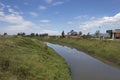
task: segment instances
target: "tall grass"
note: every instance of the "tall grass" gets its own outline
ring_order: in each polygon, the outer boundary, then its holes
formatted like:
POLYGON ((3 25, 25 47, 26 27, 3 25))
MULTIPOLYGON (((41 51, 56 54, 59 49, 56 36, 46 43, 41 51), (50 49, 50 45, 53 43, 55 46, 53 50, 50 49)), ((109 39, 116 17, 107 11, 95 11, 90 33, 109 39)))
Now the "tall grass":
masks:
POLYGON ((0 80, 71 80, 69 73, 68 67, 63 58, 62 58, 56 54, 53 50, 49 48, 44 44, 40 41, 35 39, 25 38, 0 38, 0 80))

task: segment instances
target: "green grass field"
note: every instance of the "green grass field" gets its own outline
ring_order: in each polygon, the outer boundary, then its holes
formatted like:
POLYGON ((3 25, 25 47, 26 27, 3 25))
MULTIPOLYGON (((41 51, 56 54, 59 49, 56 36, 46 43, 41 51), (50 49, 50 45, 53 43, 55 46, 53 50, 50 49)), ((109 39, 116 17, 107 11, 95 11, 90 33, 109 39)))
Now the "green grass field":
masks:
POLYGON ((56 43, 72 47, 85 52, 92 56, 97 58, 103 61, 104 62, 108 63, 120 68, 120 43, 119 39, 118 41, 102 40, 88 39, 63 39, 65 38, 61 39, 57 39, 49 38, 50 39, 45 39, 48 41, 54 43, 56 43))
POLYGON ((57 54, 50 48, 47 47, 44 43, 40 41, 35 39, 25 38, 0 38, 0 80, 71 80, 70 76, 70 72, 66 63, 63 58, 62 58, 57 54))

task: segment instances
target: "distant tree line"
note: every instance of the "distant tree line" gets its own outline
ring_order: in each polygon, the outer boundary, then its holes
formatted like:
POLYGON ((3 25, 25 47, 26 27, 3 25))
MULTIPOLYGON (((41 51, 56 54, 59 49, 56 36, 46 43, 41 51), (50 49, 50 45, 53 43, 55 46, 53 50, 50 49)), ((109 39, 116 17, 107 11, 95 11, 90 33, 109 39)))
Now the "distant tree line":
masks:
POLYGON ((19 36, 23 36, 27 35, 23 32, 19 33, 16 34, 19 36))
MULTIPOLYGON (((77 39, 77 37, 86 38, 100 38, 101 34, 100 36, 100 31, 99 30, 95 30, 97 31, 93 34, 91 34, 88 32, 87 34, 83 34, 81 31, 77 32, 73 30, 69 31, 66 35, 64 31, 61 32, 61 37, 60 35, 61 38, 70 37, 74 37, 74 35, 77 39)), ((24 32, 21 32, 17 33, 17 36, 32 37, 39 36, 40 37, 44 37, 48 36, 48 33, 41 34, 35 33, 30 33, 29 35, 24 32)), ((2 35, 1 33, 0 36, 4 36, 8 35, 5 31, 2 35)))
POLYGON ((61 36, 63 38, 65 38, 65 36, 79 36, 83 35, 82 34, 81 30, 80 32, 77 32, 73 30, 71 30, 71 31, 66 34, 68 35, 65 35, 65 33, 66 32, 62 31, 61 36))
POLYGON ((40 34, 36 33, 32 33, 29 35, 27 35, 23 32, 19 33, 17 33, 17 36, 26 36, 31 37, 38 36, 43 37, 48 36, 48 33, 40 34))
POLYGON ((2 34, 4 35, 0 34, 0 36, 5 36, 9 35, 5 32, 2 34))
POLYGON ((83 34, 81 31, 77 32, 73 30, 71 30, 71 31, 67 33, 67 34, 66 36, 64 31, 62 31, 61 36, 61 38, 65 38, 65 36, 69 37, 72 36, 70 37, 77 36, 79 36, 75 38, 81 37, 79 38, 93 38, 101 36, 100 35, 100 31, 98 29, 94 34, 90 34, 90 32, 86 33, 88 34, 83 34))

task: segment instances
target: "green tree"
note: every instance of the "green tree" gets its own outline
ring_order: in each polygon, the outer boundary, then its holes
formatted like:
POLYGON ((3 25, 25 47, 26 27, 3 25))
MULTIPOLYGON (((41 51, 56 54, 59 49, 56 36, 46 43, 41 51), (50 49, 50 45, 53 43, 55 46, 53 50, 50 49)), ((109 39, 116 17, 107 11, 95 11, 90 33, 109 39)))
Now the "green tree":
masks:
POLYGON ((87 36, 90 36, 90 33, 88 31, 87 36))
POLYGON ((17 36, 20 36, 22 34, 18 33, 17 32, 17 36))
POLYGON ((36 36, 39 36, 38 32, 37 34, 36 32, 36 36))
POLYGON ((6 33, 2 34, 5 36, 8 34, 6 33))
POLYGON ((32 33, 29 35, 34 36, 35 36, 35 33, 32 33))
POLYGON ((100 31, 98 29, 95 33, 95 36, 98 37, 100 36, 100 31))
POLYGON ((79 35, 82 35, 82 32, 80 30, 79 35))
POLYGON ((19 36, 23 36, 27 35, 23 32, 19 33, 16 34, 19 36))
POLYGON ((22 34, 22 36, 25 36, 26 35, 24 31, 22 34))
POLYGON ((69 33, 68 31, 68 35, 72 35, 73 36, 77 35, 77 32, 73 30, 72 29, 69 33))
POLYGON ((62 36, 63 39, 65 36, 65 34, 63 30, 61 34, 62 36))

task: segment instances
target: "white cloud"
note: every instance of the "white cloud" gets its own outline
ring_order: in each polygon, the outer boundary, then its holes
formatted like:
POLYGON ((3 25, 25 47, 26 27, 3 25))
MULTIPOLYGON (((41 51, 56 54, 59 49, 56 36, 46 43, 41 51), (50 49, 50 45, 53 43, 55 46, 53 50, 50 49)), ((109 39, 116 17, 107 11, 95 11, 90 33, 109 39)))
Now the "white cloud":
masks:
POLYGON ((74 23, 72 21, 68 21, 67 23, 68 25, 72 25, 74 23))
POLYGON ((39 6, 39 9, 42 10, 46 10, 48 8, 45 6, 41 6, 43 5, 39 6))
POLYGON ((38 26, 42 27, 51 26, 51 24, 47 23, 46 24, 42 23, 41 22, 38 26))
POLYGON ((49 20, 39 20, 39 22, 43 23, 47 23, 51 21, 49 20))
POLYGON ((116 14, 115 16, 107 17, 108 16, 101 18, 92 20, 84 23, 85 24, 83 24, 79 26, 85 30, 91 29, 92 28, 99 27, 100 25, 100 27, 104 26, 109 27, 119 27, 120 25, 120 13, 116 14))
POLYGON ((11 8, 9 6, 8 11, 11 15, 12 14, 19 15, 20 13, 16 11, 15 11, 11 8))
MULTIPOLYGON (((4 26, 8 28, 5 30, 10 31, 14 31, 12 32, 17 31, 22 31, 20 30, 25 31, 30 27, 36 26, 35 25, 35 24, 29 21, 24 20, 22 16, 13 14, 4 14, 0 15, 0 22, 5 22, 5 23, 10 25, 4 26)), ((0 11, 0 13, 1 13, 1 12, 0 11)))
POLYGON ((12 33, 16 32, 21 31, 26 31, 26 30, 30 28, 28 27, 32 27, 36 25, 35 24, 31 22, 26 20, 21 16, 19 12, 14 11, 14 9, 12 9, 9 5, 9 7, 4 5, 3 11, 2 9, 0 12, 0 22, 3 22, 7 24, 3 26, 4 25, 0 25, 0 27, 2 30, 0 31, 12 32, 10 33, 14 32, 12 33), (7 15, 4 11, 5 8, 8 12, 7 15))
POLYGON ((45 0, 45 2, 49 4, 52 3, 53 0, 45 0))
MULTIPOLYGON (((40 27, 44 26, 43 27, 51 24, 46 24, 40 25, 42 24, 38 25, 40 24, 36 24, 30 21, 24 19, 24 17, 20 15, 20 13, 15 11, 15 10, 10 7, 8 7, 3 4, 4 6, 2 10, 0 10, 0 23, 5 23, 5 25, 0 24, 0 34, 6 32, 9 34, 15 34, 19 32, 24 32, 28 34, 32 33, 30 32, 39 33, 47 33, 51 35, 55 35, 60 33, 59 32, 54 30, 48 30, 40 27), (4 9, 8 11, 6 12, 10 12, 8 13, 6 13, 5 14, 4 9)), ((40 20, 40 22, 46 23, 50 22, 50 20, 40 20)))
POLYGON ((83 17, 81 16, 78 16, 74 17, 74 19, 81 19, 83 17))
POLYGON ((59 35, 60 32, 59 31, 49 30, 44 29, 43 28, 42 33, 47 33, 51 35, 59 35))
POLYGON ((0 2, 0 10, 2 11, 5 7, 5 5, 4 4, 0 2))
POLYGON ((4 13, 0 11, 0 17, 5 15, 4 14, 4 13))
POLYGON ((32 17, 37 17, 39 15, 35 12, 30 12, 30 15, 34 16, 32 17))
POLYGON ((15 9, 19 9, 19 8, 16 4, 14 7, 15 9))
POLYGON ((64 4, 65 3, 60 1, 58 2, 56 2, 51 5, 55 6, 64 4))
POLYGON ((87 19, 89 17, 86 15, 82 15, 84 16, 77 16, 73 18, 75 19, 87 19))
POLYGON ((94 17, 89 18, 92 20, 95 20, 97 18, 93 16, 94 17))
MULTIPOLYGON (((0 21, 6 22, 12 24, 20 24, 24 21, 22 17, 18 15, 12 14, 8 14, 10 15, 3 14, 3 16, 0 16, 0 21)), ((1 11, 1 13, 2 13, 2 12, 1 11)))

